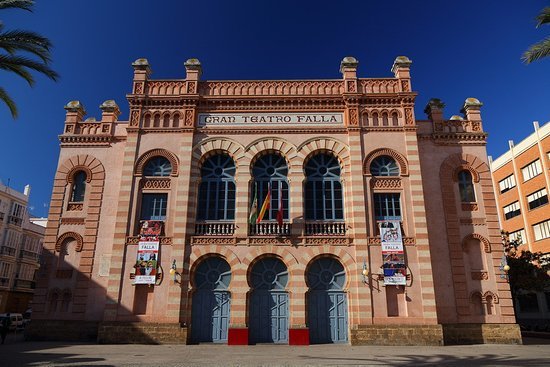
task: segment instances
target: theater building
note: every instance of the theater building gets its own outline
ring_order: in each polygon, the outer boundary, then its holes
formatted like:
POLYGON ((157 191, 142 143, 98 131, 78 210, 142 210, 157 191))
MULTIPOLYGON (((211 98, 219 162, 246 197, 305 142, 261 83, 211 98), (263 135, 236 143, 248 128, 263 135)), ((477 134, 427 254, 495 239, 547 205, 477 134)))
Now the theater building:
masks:
POLYGON ((323 343, 435 345, 472 342, 521 343, 508 285, 500 269, 502 255, 498 219, 478 99, 467 98, 462 115, 444 119, 442 102, 434 98, 425 109, 429 120, 417 120, 414 111, 416 93, 412 89, 409 58, 398 56, 392 67, 392 78, 357 78, 357 60, 347 56, 340 64, 341 79, 201 81, 201 63, 195 59, 187 60, 185 80, 154 80, 147 59, 135 60, 128 121, 118 121, 119 109, 114 101, 103 102, 101 120, 85 119, 84 107, 77 101, 68 103, 45 240, 50 256, 38 280, 30 338, 41 339, 95 339, 104 343, 145 342, 254 344, 259 343, 304 344, 323 343), (402 249, 388 254, 380 235, 391 228, 402 249), (144 222, 149 230, 160 222, 163 233, 145 244, 144 222), (154 284, 139 284, 144 277, 154 284))

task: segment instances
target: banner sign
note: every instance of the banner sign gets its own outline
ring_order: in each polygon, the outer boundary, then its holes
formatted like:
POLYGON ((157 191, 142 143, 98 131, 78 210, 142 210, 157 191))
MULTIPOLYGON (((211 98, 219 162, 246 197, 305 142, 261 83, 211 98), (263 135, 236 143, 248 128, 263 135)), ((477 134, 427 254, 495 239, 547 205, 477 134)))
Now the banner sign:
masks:
POLYGON ((305 125, 332 124, 343 125, 343 113, 244 113, 240 114, 208 113, 202 113, 198 115, 198 122, 199 126, 212 125, 273 125, 281 124, 286 125, 305 125))
POLYGON ((139 240, 136 264, 134 265, 135 273, 134 284, 156 284, 157 267, 160 243, 159 237, 162 233, 163 225, 163 221, 141 221, 140 240, 139 240))
POLYGON ((384 283, 386 285, 406 285, 406 272, 405 257, 400 222, 398 221, 387 221, 383 222, 380 222, 380 231, 382 251, 383 261, 384 283))

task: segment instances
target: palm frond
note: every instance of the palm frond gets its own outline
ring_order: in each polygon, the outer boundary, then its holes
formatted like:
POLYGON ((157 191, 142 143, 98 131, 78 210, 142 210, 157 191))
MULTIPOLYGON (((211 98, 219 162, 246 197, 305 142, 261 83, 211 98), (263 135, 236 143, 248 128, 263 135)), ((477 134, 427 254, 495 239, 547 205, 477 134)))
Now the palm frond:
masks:
POLYGON ((15 8, 23 9, 25 10, 32 11, 32 7, 34 6, 35 1, 33 0, 0 0, 0 9, 15 8))
POLYGON ((18 112, 17 107, 15 103, 3 88, 0 87, 0 100, 6 104, 10 111, 13 118, 17 118, 18 114, 18 112))
POLYGON ((535 44, 530 47, 522 56, 522 60, 527 64, 537 60, 541 59, 550 55, 550 36, 541 41, 535 44))
POLYGON ((52 46, 48 39, 33 32, 16 30, 3 33, 0 33, 0 48, 11 54, 15 54, 19 50, 30 52, 42 59, 45 63, 49 63, 51 60, 50 53, 50 49, 52 46))
POLYGON ((537 22, 537 28, 541 26, 542 25, 550 23, 550 7, 545 7, 541 12, 536 18, 537 22))
POLYGON ((59 78, 59 75, 47 65, 43 63, 37 62, 28 58, 19 56, 7 55, 0 55, 0 69, 8 70, 13 72, 25 79, 30 85, 34 85, 34 79, 28 70, 24 69, 26 68, 31 69, 43 74, 49 78, 55 81, 59 78))

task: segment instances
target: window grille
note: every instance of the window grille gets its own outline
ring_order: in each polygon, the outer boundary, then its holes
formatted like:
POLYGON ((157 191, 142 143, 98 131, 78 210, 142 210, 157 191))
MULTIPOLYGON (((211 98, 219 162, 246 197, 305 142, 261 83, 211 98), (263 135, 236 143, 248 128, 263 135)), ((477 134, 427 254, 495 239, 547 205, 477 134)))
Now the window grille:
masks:
POLYGON ((271 187, 271 194, 270 207, 262 220, 276 220, 279 206, 279 187, 281 187, 282 194, 283 214, 283 219, 288 221, 289 215, 289 196, 287 176, 288 174, 288 167, 284 158, 277 154, 268 154, 258 159, 254 165, 253 170, 253 174, 254 180, 251 192, 250 204, 254 198, 254 190, 257 190, 258 208, 258 213, 266 197, 269 187, 271 187))
POLYGON ((148 161, 142 173, 146 176, 157 176, 164 177, 169 176, 172 172, 172 168, 171 164, 168 159, 164 157, 159 156, 153 158, 148 161))
POLYGON ((305 190, 305 210, 306 220, 343 220, 344 216, 343 211, 343 197, 340 176, 341 171, 339 163, 335 157, 325 154, 318 154, 310 159, 305 166, 306 181, 305 190))
POLYGON ((227 154, 218 154, 206 160, 201 169, 201 182, 199 186, 198 208, 197 213, 197 220, 234 220, 235 206, 235 182, 234 177, 236 169, 234 162, 227 154))
POLYGON ((394 159, 389 156, 384 155, 378 157, 374 159, 370 166, 370 171, 373 176, 399 176, 399 168, 397 164, 394 159))

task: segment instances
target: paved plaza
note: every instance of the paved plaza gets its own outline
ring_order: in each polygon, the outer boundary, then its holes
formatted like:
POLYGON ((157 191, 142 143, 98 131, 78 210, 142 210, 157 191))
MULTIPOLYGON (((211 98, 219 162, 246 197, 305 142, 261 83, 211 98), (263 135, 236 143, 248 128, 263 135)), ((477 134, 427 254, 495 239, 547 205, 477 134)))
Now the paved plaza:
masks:
POLYGON ((20 334, 17 339, 11 334, 4 345, 0 346, 0 367, 37 366, 164 366, 168 367, 185 366, 341 366, 528 366, 550 366, 550 340, 546 339, 524 338, 525 345, 484 345, 429 347, 396 347, 333 345, 315 345, 302 347, 282 345, 231 346, 223 345, 107 345, 48 342, 24 342, 20 334))

